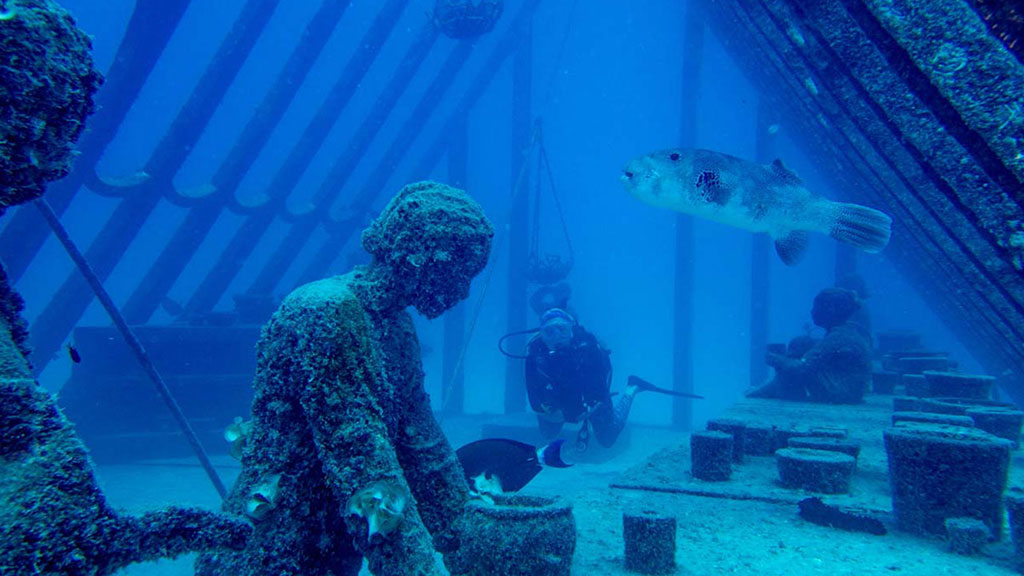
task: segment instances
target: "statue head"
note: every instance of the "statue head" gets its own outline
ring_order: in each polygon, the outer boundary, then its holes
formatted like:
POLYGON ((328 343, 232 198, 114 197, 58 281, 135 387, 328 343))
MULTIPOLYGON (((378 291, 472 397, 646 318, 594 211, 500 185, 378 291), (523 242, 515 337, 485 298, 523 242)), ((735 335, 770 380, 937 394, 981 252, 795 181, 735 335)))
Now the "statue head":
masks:
POLYGON ((855 292, 840 288, 827 288, 818 293, 815 297, 811 313, 814 324, 828 330, 849 320, 860 307, 859 301, 855 292))
POLYGON ((435 318, 468 296, 471 281, 487 264, 494 232, 480 205, 463 191, 435 182, 417 182, 404 187, 362 234, 362 246, 374 257, 371 266, 378 269, 376 275, 385 284, 377 288, 389 293, 389 299, 403 307, 411 305, 427 318, 435 318))

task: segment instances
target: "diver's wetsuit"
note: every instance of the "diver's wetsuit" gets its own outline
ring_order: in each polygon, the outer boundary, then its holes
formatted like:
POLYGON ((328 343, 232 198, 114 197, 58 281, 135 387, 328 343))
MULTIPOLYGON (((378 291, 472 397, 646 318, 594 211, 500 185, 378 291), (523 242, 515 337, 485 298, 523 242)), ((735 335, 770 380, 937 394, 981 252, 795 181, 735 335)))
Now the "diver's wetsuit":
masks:
POLYGON ((624 394, 613 404, 610 392, 612 369, 608 351, 600 346, 596 338, 580 326, 576 324, 570 344, 553 351, 537 336, 529 342, 525 366, 525 380, 531 407, 538 415, 538 424, 543 435, 550 438, 558 434, 565 422, 576 423, 585 419, 589 410, 589 420, 599 444, 607 447, 614 443, 625 424, 632 402, 632 395, 624 394))

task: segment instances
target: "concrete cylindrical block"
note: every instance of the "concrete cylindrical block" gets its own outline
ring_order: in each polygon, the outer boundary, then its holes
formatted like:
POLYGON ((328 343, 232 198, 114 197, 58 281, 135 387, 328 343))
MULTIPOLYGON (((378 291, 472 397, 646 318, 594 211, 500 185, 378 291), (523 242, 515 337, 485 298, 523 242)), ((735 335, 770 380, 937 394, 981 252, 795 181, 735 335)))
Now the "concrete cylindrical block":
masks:
POLYGON ((786 427, 774 427, 772 435, 772 453, 783 448, 790 447, 792 438, 826 437, 840 439, 845 438, 847 434, 847 430, 840 428, 818 427, 809 427, 788 426, 786 427))
POLYGON ((983 407, 988 408, 1000 408, 1012 410, 1016 408, 1013 404, 987 399, 947 397, 920 398, 922 405, 921 411, 963 415, 966 415, 968 409, 983 407))
POLYGON ((860 449, 860 445, 854 442, 841 439, 825 437, 796 437, 790 438, 788 447, 839 452, 852 456, 855 460, 859 457, 860 449))
POLYGON ((496 497, 493 505, 477 500, 470 501, 466 506, 466 511, 459 520, 461 545, 457 554, 452 557, 450 569, 454 573, 481 576, 570 576, 576 540, 576 528, 571 505, 558 498, 515 496, 511 497, 496 497))
POLYGON ((922 407, 922 401, 920 398, 908 396, 895 396, 893 399, 893 412, 908 412, 923 411, 922 407))
POLYGON ((1015 563, 1019 572, 1024 572, 1024 490, 1017 488, 1012 488, 1006 492, 1004 499, 1006 508, 1008 513, 1009 529, 1015 551, 1015 563))
POLYGON ((767 424, 748 422, 744 432, 744 450, 746 455, 753 456, 771 456, 774 450, 773 443, 774 432, 773 427, 767 424))
POLYGON ((989 538, 990 534, 988 527, 982 521, 975 518, 963 517, 945 519, 945 525, 947 538, 952 552, 963 555, 973 555, 979 553, 989 538))
POLYGON ((731 474, 732 450, 733 439, 731 435, 723 432, 712 431, 694 432, 690 438, 692 475, 696 478, 708 481, 721 481, 728 480, 731 474))
POLYGON ((994 435, 1011 441, 1015 450, 1019 446, 1022 424, 1024 424, 1024 412, 1010 409, 994 407, 976 407, 966 409, 966 415, 974 421, 975 427, 994 435))
POLYGON ((676 528, 676 521, 675 517, 661 515, 653 511, 644 510, 633 512, 624 512, 623 517, 623 535, 625 547, 625 563, 627 570, 644 574, 669 574, 675 572, 676 528))
POLYGON ((895 425, 901 422, 913 422, 959 426, 970 428, 974 428, 974 422, 970 417, 958 415, 942 413, 924 412, 894 412, 892 415, 892 424, 895 425))
POLYGON ((747 422, 739 419, 722 418, 709 420, 707 424, 707 430, 712 431, 723 432, 732 435, 733 440, 732 449, 732 458, 734 463, 742 463, 745 450, 745 430, 747 426, 747 422))
POLYGON ((850 481, 855 467, 856 459, 849 455, 839 452, 801 448, 784 448, 776 452, 777 464, 781 483, 787 487, 829 494, 848 493, 850 481))
POLYGON ((1002 516, 1002 496, 1007 480, 1012 443, 976 429, 944 425, 906 422, 899 427, 885 430, 884 437, 887 454, 893 506, 898 528, 913 533, 942 535, 945 530, 944 522, 947 518, 972 517, 982 519, 997 540, 1001 532, 1002 516))
POLYGON ((906 396, 917 397, 929 396, 928 383, 924 376, 920 374, 904 374, 901 378, 906 396))
POLYGON ((969 399, 989 399, 995 378, 987 375, 969 375, 957 373, 932 370, 925 370, 923 374, 927 382, 928 396, 939 397, 953 397, 969 399))
POLYGON ((901 382, 901 373, 892 371, 877 371, 872 373, 872 391, 877 394, 893 394, 896 388, 901 382))
POLYGON ((921 374, 926 371, 943 371, 948 370, 950 366, 950 362, 948 357, 944 355, 933 355, 923 356, 904 356, 897 359, 894 366, 895 371, 907 374, 921 374))

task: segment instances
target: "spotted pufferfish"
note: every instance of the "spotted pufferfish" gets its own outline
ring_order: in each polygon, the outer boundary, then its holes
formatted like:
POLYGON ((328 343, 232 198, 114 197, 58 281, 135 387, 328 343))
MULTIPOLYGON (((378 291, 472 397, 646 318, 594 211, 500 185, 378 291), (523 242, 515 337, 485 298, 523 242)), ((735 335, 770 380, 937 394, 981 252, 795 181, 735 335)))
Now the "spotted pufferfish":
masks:
POLYGON ((763 165, 718 152, 700 149, 668 149, 648 154, 632 160, 623 169, 621 181, 631 194, 647 204, 670 209, 757 233, 767 233, 773 238, 777 254, 786 265, 797 264, 806 249, 809 231, 821 233, 870 253, 880 252, 890 241, 892 220, 886 213, 862 205, 832 201, 810 192, 799 177, 779 160, 763 165))

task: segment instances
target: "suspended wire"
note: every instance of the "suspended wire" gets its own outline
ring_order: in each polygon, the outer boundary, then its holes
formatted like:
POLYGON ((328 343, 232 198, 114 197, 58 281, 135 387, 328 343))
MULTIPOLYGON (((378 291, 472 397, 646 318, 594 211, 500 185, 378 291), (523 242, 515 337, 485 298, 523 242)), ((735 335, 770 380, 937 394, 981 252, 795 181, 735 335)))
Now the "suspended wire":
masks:
MULTIPOLYGON (((482 287, 481 292, 475 303, 457 360, 449 380, 442 388, 442 411, 446 411, 450 402, 456 379, 461 371, 467 349, 473 334, 494 273, 497 267, 497 262, 492 261, 489 265, 482 287)), ((534 149, 537 145, 539 136, 539 128, 535 125, 530 144, 523 152, 523 161, 517 175, 511 199, 513 205, 521 192, 530 163, 527 160, 534 149)), ((500 234, 491 250, 491 254, 501 254, 505 238, 510 234, 500 234)), ((511 212, 509 217, 511 221, 511 212)))
POLYGON ((554 61, 554 65, 549 74, 545 87, 545 95, 539 108, 542 112, 537 116, 543 116, 543 113, 552 99, 555 80, 560 69, 567 43, 571 32, 572 24, 575 20, 576 9, 578 4, 578 0, 574 0, 570 8, 569 16, 566 22, 556 55, 554 61))
MULTIPOLYGON (((557 53, 545 87, 545 95, 539 107, 542 113, 537 115, 534 125, 534 129, 529 146, 523 152, 523 161, 514 186, 511 201, 512 206, 521 192, 530 163, 528 159, 541 142, 541 120, 543 112, 551 101, 556 76, 560 68, 575 16, 579 0, 574 0, 565 24, 557 53)), ((480 294, 476 301, 455 366, 448 381, 442 385, 442 410, 447 410, 456 381, 462 369, 466 352, 470 343, 497 264, 492 261, 488 268, 480 294)), ((548 177, 567 244, 571 255, 572 247, 561 205, 555 191, 553 177, 546 153, 541 144, 541 151, 538 155, 538 165, 537 172, 539 176, 541 162, 547 167, 548 177)), ((501 254, 505 238, 509 234, 500 234, 492 248, 491 254, 501 254)))
POLYGON ((553 171, 551 168, 549 158, 543 141, 540 141, 539 154, 543 161, 549 185, 561 226, 565 242, 567 246, 570 260, 574 258, 574 252, 563 208, 554 182, 553 171))

